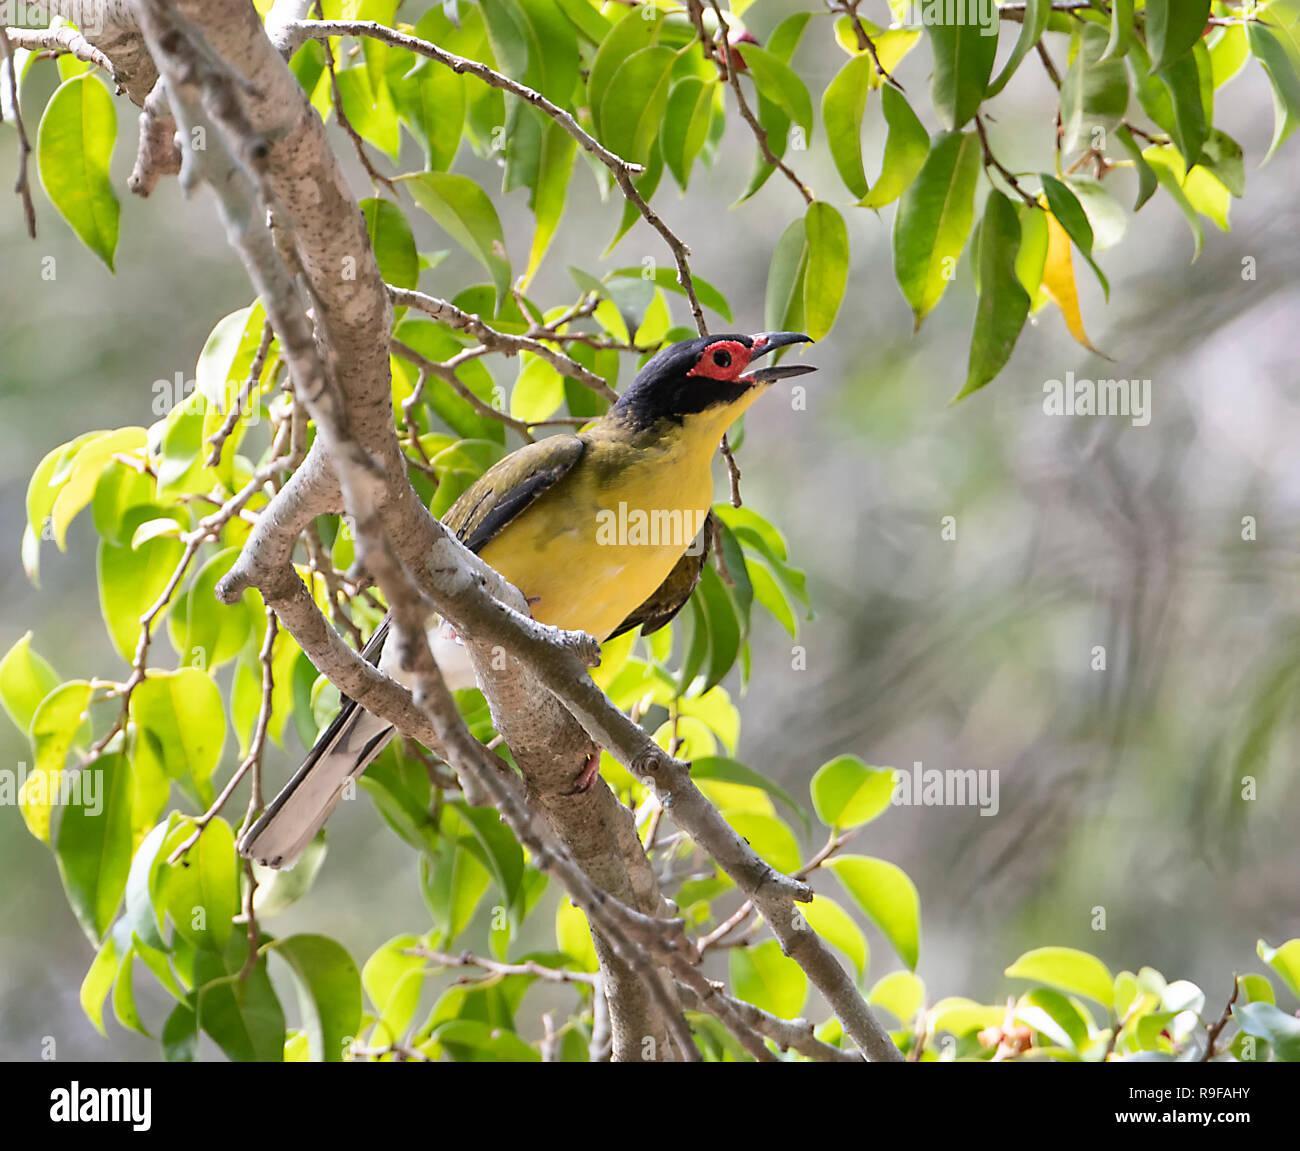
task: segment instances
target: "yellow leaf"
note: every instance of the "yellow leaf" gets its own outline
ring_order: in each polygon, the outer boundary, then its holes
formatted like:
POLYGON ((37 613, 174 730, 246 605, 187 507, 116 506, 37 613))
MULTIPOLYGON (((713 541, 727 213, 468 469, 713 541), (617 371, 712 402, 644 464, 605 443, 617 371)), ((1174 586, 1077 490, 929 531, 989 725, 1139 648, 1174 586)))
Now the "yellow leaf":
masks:
POLYGON ((1071 242, 1067 233, 1051 213, 1045 210, 1048 226, 1048 249, 1042 277, 1042 288, 1061 311, 1071 335, 1082 345, 1092 351, 1098 352, 1088 338, 1081 315, 1072 261, 1071 242))

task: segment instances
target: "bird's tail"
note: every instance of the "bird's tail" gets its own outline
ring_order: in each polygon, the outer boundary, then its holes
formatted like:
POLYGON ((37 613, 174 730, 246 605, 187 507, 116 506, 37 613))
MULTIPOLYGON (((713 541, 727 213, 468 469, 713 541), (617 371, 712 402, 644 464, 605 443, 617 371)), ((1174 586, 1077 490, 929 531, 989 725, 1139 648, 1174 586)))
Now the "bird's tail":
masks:
MULTIPOLYGON (((336 808, 348 781, 359 776, 380 753, 394 733, 393 726, 363 709, 345 696, 339 713, 317 740, 299 769, 239 842, 241 854, 271 868, 290 868, 336 808)), ((449 626, 438 620, 428 634, 432 650, 446 683, 452 690, 477 686, 477 681, 468 654, 449 626)), ((391 617, 385 617, 360 654, 394 679, 409 684, 409 680, 397 664, 397 653, 387 646, 391 617)))
POLYGON ((290 867, 322 827, 343 795, 347 782, 359 776, 387 744, 395 730, 389 723, 370 714, 351 700, 346 700, 338 715, 319 738, 299 769, 240 841, 239 852, 270 868, 290 867))

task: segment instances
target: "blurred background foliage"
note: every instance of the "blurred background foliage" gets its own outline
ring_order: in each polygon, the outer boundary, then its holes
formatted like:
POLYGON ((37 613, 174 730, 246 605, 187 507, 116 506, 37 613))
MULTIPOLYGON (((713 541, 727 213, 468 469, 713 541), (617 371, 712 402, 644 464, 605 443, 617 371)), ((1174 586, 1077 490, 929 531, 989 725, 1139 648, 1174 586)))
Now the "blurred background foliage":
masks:
MULTIPOLYGON (((1300 395, 1294 347, 1300 308, 1300 153, 1285 147, 1261 170, 1273 131, 1266 77, 1248 68, 1221 93, 1215 122, 1244 146, 1249 180, 1226 234, 1212 227, 1195 263, 1186 222, 1166 196, 1155 198, 1100 261, 1113 285, 1109 307, 1090 276, 1079 280, 1090 335, 1109 363, 1076 345, 1055 310, 1038 315, 995 384, 958 405, 975 298, 968 254, 944 300, 917 336, 891 270, 892 205, 878 213, 845 207, 854 259, 837 326, 814 351, 806 411, 779 390, 750 412, 739 454, 745 499, 783 529, 817 611, 793 657, 788 636, 764 617, 756 632, 738 757, 800 795, 817 765, 845 751, 878 765, 998 770, 1001 810, 897 808, 869 826, 852 847, 899 863, 921 890, 925 940, 919 969, 933 997, 961 994, 992 1002, 1011 987, 1002 970, 1026 949, 1051 942, 1091 950, 1116 970, 1150 964, 1226 999, 1234 970, 1259 969, 1254 940, 1295 936, 1300 917, 1296 698, 1300 683, 1300 395), (1122 418, 1045 416, 1042 384, 1066 374, 1151 379, 1153 420, 1140 429, 1122 418), (956 541, 941 539, 942 517, 956 517, 956 541), (1092 670, 1094 646, 1106 647, 1106 671, 1092 670), (1242 516, 1258 522, 1255 540, 1243 540, 1242 516), (1245 776, 1258 780, 1255 800, 1241 798, 1245 776), (1243 258, 1256 261, 1256 279, 1242 279, 1243 258)), ((215 319, 247 304, 250 292, 203 195, 188 203, 168 180, 145 202, 125 194, 137 124, 122 101, 113 173, 123 206, 116 276, 85 250, 37 192, 40 237, 29 243, 16 199, 0 210, 0 541, 0 651, 29 629, 65 677, 119 666, 96 607, 92 529, 85 516, 73 526, 66 555, 45 550, 40 592, 28 585, 18 557, 27 480, 45 451, 87 429, 153 421, 154 380, 188 379, 215 319), (44 257, 56 258, 57 281, 40 278, 44 257)), ((44 847, 24 832, 17 808, 0 807, 0 1055, 32 1059, 44 1035, 57 1038, 59 1058, 157 1057, 156 1043, 118 1030, 106 1044, 82 1014, 76 994, 91 955, 44 847)), ((740 331, 761 328, 766 271, 782 226, 800 208, 794 188, 775 178, 743 208, 728 208, 748 183, 754 142, 736 129, 684 197, 663 193, 662 211, 693 248, 695 268, 728 296, 740 331)), ((329 825, 333 848, 311 896, 276 920, 278 934, 314 930, 341 940, 359 960, 392 936, 428 924, 413 858, 365 801, 342 805, 329 825)), ((572 297, 569 263, 596 272, 664 256, 657 236, 638 223, 603 264, 597 254, 621 211, 582 177, 532 292, 539 299, 572 297)), ((1055 94, 1041 69, 1026 67, 995 103, 997 155, 1013 171, 1051 168, 1055 94)), ((492 191, 512 253, 526 253, 533 225, 521 192, 499 195, 500 172, 464 149, 457 167, 492 191)), ((793 63, 817 94, 843 62, 822 36, 806 38, 793 63)), ((843 197, 831 159, 818 143, 792 158, 802 178, 829 200, 843 197)), ((443 296, 482 274, 455 250, 423 283, 443 296)), ((745 19, 759 40, 796 5, 758 0, 745 19)), ((918 50, 897 71, 909 93, 925 92, 931 54, 918 50)), ((282 779, 302 751, 292 730, 268 758, 268 780, 282 779)), ((0 723, 0 766, 30 759, 25 739, 0 723)), ((865 120, 864 155, 880 157, 885 130, 875 103, 865 120)), ((0 134, 0 186, 15 179, 13 131, 0 134)), ((432 223, 411 212, 421 250, 446 246, 432 223)), ((48 64, 27 81, 37 107, 55 86, 48 64)), ((369 186, 341 134, 337 143, 359 195, 369 186)), ((140 1009, 158 1019, 167 997, 151 984, 140 1009)), ((884 944, 874 949, 873 979, 897 962, 884 944)), ((463 942, 478 947, 487 933, 485 909, 463 942)), ((1131 203, 1133 176, 1115 172, 1122 202, 1131 203)), ((671 298, 675 323, 690 322, 680 297, 671 298)), ((545 948, 553 919, 533 921, 545 948)))

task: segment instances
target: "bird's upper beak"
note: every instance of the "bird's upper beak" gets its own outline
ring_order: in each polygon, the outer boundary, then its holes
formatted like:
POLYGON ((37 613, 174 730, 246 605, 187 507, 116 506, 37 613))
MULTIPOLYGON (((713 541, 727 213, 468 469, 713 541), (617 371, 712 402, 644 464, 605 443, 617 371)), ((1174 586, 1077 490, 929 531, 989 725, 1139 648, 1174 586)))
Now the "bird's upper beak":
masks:
MULTIPOLYGON (((810 337, 802 333, 788 332, 758 333, 751 337, 753 348, 751 360, 755 360, 777 349, 798 343, 813 342, 810 337)), ((743 382, 753 384, 767 384, 779 379, 805 374, 816 370, 815 366, 804 364, 788 364, 774 366, 748 371, 738 378, 743 382)))

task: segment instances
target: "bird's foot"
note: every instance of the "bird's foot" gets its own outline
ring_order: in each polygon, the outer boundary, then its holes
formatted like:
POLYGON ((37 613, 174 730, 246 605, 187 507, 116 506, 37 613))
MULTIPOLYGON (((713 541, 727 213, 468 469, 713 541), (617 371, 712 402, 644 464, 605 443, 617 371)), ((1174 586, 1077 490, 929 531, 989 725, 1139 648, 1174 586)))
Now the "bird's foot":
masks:
POLYGON ((582 770, 576 778, 574 786, 566 795, 578 795, 586 792, 591 788, 599 776, 601 750, 595 747, 585 758, 582 770))

